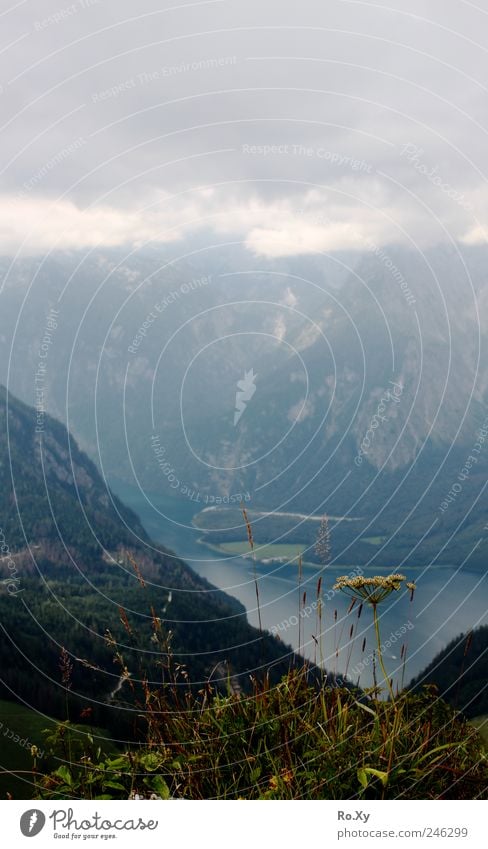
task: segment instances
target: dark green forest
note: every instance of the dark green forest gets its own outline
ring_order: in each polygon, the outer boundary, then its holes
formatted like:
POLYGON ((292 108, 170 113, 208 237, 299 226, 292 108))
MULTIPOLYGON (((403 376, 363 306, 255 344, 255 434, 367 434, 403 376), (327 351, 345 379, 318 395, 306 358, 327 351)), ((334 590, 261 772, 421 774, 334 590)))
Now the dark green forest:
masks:
POLYGON ((483 626, 460 636, 451 641, 411 683, 411 688, 418 692, 426 683, 435 685, 440 696, 455 708, 462 711, 467 717, 474 717, 488 713, 488 626, 483 626))

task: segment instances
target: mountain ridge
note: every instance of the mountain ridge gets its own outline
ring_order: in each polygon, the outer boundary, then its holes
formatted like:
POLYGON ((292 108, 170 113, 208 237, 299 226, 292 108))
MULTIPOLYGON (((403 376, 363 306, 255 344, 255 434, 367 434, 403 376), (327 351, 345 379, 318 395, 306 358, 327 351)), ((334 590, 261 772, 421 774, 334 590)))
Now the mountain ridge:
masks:
MULTIPOLYGON (((46 414, 42 432, 36 434, 36 411, 0 389, 0 538, 3 546, 0 564, 0 667, 2 671, 1 693, 4 698, 20 698, 39 708, 48 700, 55 715, 63 715, 65 696, 59 666, 61 651, 67 651, 73 666, 73 695, 78 710, 95 707, 100 724, 111 723, 111 714, 106 701, 121 673, 114 670, 114 654, 120 653, 128 667, 154 681, 162 674, 161 658, 151 643, 155 620, 166 630, 175 662, 186 665, 194 683, 206 681, 216 667, 230 674, 245 688, 251 675, 267 665, 279 677, 293 661, 293 652, 268 634, 261 634, 248 624, 244 606, 207 582, 171 552, 150 542, 136 515, 111 494, 92 462, 80 451, 63 425, 46 414)), ((120 694, 127 701, 129 691, 120 694)))

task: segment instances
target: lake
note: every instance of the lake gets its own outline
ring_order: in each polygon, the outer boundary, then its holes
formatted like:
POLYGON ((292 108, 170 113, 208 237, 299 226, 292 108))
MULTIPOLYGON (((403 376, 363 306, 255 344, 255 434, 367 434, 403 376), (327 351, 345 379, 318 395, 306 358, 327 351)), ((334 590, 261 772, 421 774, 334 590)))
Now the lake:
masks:
MULTIPOLYGON (((278 634, 283 641, 313 660, 322 661, 326 669, 344 674, 346 670, 350 678, 365 687, 373 683, 373 651, 375 644, 370 611, 364 608, 358 620, 356 607, 348 614, 350 600, 341 593, 333 592, 333 584, 340 574, 354 574, 357 567, 331 564, 322 571, 322 593, 325 602, 319 627, 316 599, 318 568, 305 568, 299 593, 297 564, 262 564, 256 563, 262 627, 278 634), (355 629, 350 640, 351 625, 355 629)), ((397 684, 418 675, 442 648, 461 633, 488 622, 488 576, 452 566, 437 565, 408 572, 407 578, 416 582, 418 587, 412 603, 408 593, 393 593, 380 608, 380 622, 384 659, 388 672, 397 684), (407 653, 405 666, 401 658, 403 644, 407 653)), ((241 602, 246 607, 248 622, 258 627, 258 613, 252 560, 243 557, 218 554, 199 542, 202 532, 191 526, 192 519, 202 505, 159 498, 148 501, 141 491, 117 483, 113 488, 122 500, 138 514, 151 537, 173 551, 200 575, 241 602)), ((363 568, 363 574, 387 574, 390 570, 363 568)))

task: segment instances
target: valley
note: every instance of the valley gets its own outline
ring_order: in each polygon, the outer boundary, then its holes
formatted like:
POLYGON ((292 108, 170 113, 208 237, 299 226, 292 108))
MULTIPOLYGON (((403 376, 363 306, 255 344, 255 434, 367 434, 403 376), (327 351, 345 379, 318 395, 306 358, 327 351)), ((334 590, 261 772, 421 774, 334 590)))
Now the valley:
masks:
POLYGON ((321 843, 400 845, 421 835, 479 849, 487 830, 472 803, 488 799, 488 195, 486 176, 488 5, 467 0, 329 0, 181 0, 177 3, 119 0, 14 0, 0 9, 1 182, 0 187, 0 788, 6 845, 41 835, 33 844, 117 839, 119 849, 138 842, 158 846, 170 840, 213 847, 216 833, 168 801, 207 801, 234 843, 250 843, 248 827, 235 840, 237 809, 214 801, 281 801, 291 816, 272 817, 259 805, 254 829, 262 845, 304 839, 295 800, 320 802, 321 843))
MULTIPOLYGON (((348 600, 331 589, 339 574, 386 574, 392 571, 403 571, 422 588, 412 604, 408 598, 394 598, 382 610, 381 627, 386 639, 393 638, 387 656, 394 681, 409 681, 430 663, 434 655, 468 627, 477 627, 488 622, 488 573, 447 563, 404 567, 395 560, 382 567, 335 561, 324 567, 317 563, 305 562, 299 590, 297 561, 276 559, 263 564, 257 543, 256 567, 260 598, 260 611, 264 628, 299 650, 299 620, 301 629, 300 646, 303 653, 313 661, 318 655, 314 638, 318 632, 316 608, 305 617, 299 614, 300 599, 306 592, 308 605, 315 603, 318 577, 322 576, 324 608, 322 647, 324 665, 332 671, 344 673, 349 655, 349 673, 365 687, 372 684, 372 664, 361 665, 361 640, 371 644, 374 639, 371 623, 365 622, 358 632, 353 647, 346 638, 353 619, 347 614, 348 600), (408 647, 405 669, 400 659, 401 643, 395 633, 399 625, 407 625, 408 647)), ((123 484, 116 492, 138 515, 155 540, 166 540, 197 573, 244 604, 249 622, 256 627, 258 623, 252 559, 248 556, 249 546, 242 538, 235 553, 225 553, 214 547, 210 550, 202 539, 202 514, 198 506, 159 495, 148 496, 123 484), (243 558, 241 550, 248 552, 243 558)), ((242 536, 242 516, 238 511, 217 508, 203 512, 206 524, 231 526, 236 525, 236 532, 242 536)), ((259 526, 252 526, 259 541, 259 526)), ((313 518, 309 524, 316 530, 317 522, 313 518)))

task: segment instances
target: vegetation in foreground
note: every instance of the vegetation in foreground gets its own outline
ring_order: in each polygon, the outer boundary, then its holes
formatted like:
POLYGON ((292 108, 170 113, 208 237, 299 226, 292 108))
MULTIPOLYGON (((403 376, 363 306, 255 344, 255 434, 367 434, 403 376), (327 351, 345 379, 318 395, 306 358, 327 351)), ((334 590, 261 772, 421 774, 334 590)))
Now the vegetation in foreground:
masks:
MULTIPOLYGON (((488 763, 477 731, 428 688, 420 695, 406 693, 392 703, 376 699, 373 694, 359 698, 351 690, 318 688, 307 682, 307 669, 291 671, 276 688, 256 682, 252 697, 236 695, 220 696, 209 688, 204 693, 193 695, 188 689, 183 697, 175 689, 146 692, 144 715, 147 722, 147 743, 138 749, 105 758, 93 744, 70 754, 70 763, 63 763, 52 774, 37 776, 37 798, 122 799, 131 797, 200 799, 461 799, 488 798, 488 763)), ((68 762, 67 741, 71 732, 64 723, 51 738, 51 747, 68 762)))
MULTIPOLYGON (((351 596, 351 607, 357 603, 371 611, 377 638, 376 654, 389 698, 382 700, 380 686, 366 691, 332 685, 304 660, 303 667, 290 669, 278 685, 272 686, 265 672, 261 680, 254 678, 251 695, 235 691, 229 676, 225 695, 208 684, 197 692, 190 686, 185 669, 174 664, 160 619, 153 618, 153 642, 161 651, 164 684, 154 688, 143 678, 138 685, 128 677, 135 699, 134 703, 147 727, 141 746, 107 758, 91 741, 88 749, 74 748, 69 724, 64 723, 50 739, 53 752, 60 747, 65 762, 52 773, 42 776, 35 765, 38 798, 74 798, 293 799, 483 799, 488 798, 488 762, 482 738, 463 716, 437 696, 436 687, 425 687, 419 692, 395 693, 382 657, 378 608, 388 596, 406 589, 413 597, 416 587, 399 573, 383 577, 339 577, 334 588, 351 596)), ((127 669, 114 641, 113 648, 122 669, 127 669)), ((64 683, 68 686, 69 663, 64 670, 64 683)))

